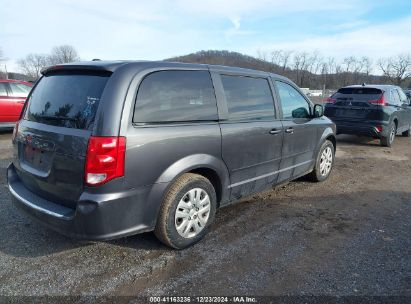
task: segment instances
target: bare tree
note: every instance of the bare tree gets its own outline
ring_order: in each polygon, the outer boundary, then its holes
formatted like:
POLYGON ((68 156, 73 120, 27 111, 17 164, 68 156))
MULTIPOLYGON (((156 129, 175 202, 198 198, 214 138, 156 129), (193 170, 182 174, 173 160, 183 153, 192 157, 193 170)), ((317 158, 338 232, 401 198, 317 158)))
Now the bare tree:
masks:
POLYGON ((345 72, 349 73, 350 72, 354 72, 356 69, 357 64, 357 60, 355 56, 348 56, 350 57, 346 57, 343 59, 343 63, 345 67, 345 72))
POLYGON ((297 83, 299 86, 303 86, 305 73, 307 68, 307 62, 309 55, 309 53, 305 52, 299 52, 294 54, 293 59, 293 66, 296 71, 296 77, 297 83))
POLYGON ((68 63, 81 60, 77 52, 73 46, 67 45, 62 45, 53 48, 49 57, 49 64, 52 65, 66 63, 68 63))
POLYGON ((381 58, 377 63, 379 67, 383 73, 393 84, 400 85, 406 81, 407 79, 411 77, 411 54, 401 54, 395 57, 381 58))
POLYGON ((282 52, 284 51, 280 50, 275 50, 271 52, 271 63, 276 65, 281 66, 282 60, 282 52))
POLYGON ((281 71, 285 71, 288 66, 292 51, 288 50, 275 50, 271 52, 271 63, 278 66, 278 68, 279 66, 281 71))
POLYGON ((43 54, 39 54, 33 53, 28 55, 23 59, 18 60, 17 63, 22 71, 32 79, 36 79, 40 77, 40 73, 42 68, 46 67, 48 64, 48 56, 43 54))
POLYGON ((259 60, 266 61, 267 61, 267 54, 266 52, 261 50, 257 50, 257 55, 259 60))
POLYGON ((283 50, 282 57, 282 70, 285 71, 288 67, 291 56, 293 52, 292 50, 285 50, 284 52, 283 50))
POLYGON ((342 64, 344 68, 344 72, 342 75, 343 84, 346 85, 350 84, 356 81, 353 78, 355 72, 358 70, 358 62, 356 57, 354 56, 344 57, 342 64))
POLYGON ((363 56, 361 59, 363 67, 363 70, 367 77, 367 78, 369 77, 373 70, 373 60, 370 58, 366 56, 363 56))

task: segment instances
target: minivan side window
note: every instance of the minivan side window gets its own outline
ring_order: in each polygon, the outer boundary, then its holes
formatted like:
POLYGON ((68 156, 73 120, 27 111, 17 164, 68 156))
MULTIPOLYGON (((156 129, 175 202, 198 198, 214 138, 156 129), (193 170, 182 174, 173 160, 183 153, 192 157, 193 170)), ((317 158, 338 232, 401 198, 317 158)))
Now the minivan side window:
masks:
POLYGON ((274 107, 274 103, 271 90, 267 79, 261 78, 256 78, 244 76, 237 76, 221 75, 222 83, 226 99, 228 111, 228 119, 237 121, 242 120, 273 120, 275 115, 274 107))
POLYGON ((305 99, 295 88, 288 84, 281 81, 276 81, 277 86, 279 95, 281 101, 281 105, 283 114, 283 119, 310 118, 310 108, 308 103, 305 99))
POLYGON ((218 120, 217 107, 215 95, 209 71, 183 71, 169 70, 154 72, 146 76, 141 83, 138 90, 133 120, 134 123, 190 122, 195 121, 203 121, 218 120))

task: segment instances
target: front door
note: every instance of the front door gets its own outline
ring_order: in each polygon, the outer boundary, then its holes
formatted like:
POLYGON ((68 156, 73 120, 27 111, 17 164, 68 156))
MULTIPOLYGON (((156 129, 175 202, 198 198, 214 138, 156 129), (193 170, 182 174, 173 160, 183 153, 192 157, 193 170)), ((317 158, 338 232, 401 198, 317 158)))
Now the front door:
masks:
POLYGON ((291 84, 277 79, 275 82, 280 101, 282 116, 282 122, 284 130, 284 138, 282 152, 282 159, 280 167, 280 173, 278 182, 292 179, 306 172, 311 168, 314 162, 315 154, 314 156, 317 139, 317 128, 314 119, 311 118, 310 111, 311 106, 308 100, 291 84))

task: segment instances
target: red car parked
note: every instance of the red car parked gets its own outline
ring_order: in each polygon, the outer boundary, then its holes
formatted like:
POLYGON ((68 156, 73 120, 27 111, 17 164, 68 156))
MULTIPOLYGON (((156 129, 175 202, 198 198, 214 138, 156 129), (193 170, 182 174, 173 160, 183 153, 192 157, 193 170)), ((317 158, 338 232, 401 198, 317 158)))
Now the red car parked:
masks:
POLYGON ((15 122, 18 120, 26 99, 33 85, 32 83, 16 80, 8 80, 0 79, 0 129, 5 128, 10 128, 14 127, 15 122))

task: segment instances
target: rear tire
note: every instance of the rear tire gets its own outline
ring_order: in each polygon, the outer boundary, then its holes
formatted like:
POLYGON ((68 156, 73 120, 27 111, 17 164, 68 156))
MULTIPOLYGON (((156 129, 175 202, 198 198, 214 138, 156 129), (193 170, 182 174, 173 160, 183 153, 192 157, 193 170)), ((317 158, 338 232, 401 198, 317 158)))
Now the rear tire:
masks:
POLYGON ((187 173, 179 177, 171 186, 165 195, 157 221, 156 227, 154 232, 157 238, 166 245, 176 249, 182 249, 194 244, 203 238, 207 233, 214 219, 216 210, 217 202, 215 190, 209 180, 202 176, 197 174, 187 173))
POLYGON ((320 149, 316 159, 316 163, 314 169, 308 176, 312 181, 317 182, 322 182, 326 180, 329 176, 332 170, 334 163, 335 154, 335 150, 334 146, 332 142, 327 139, 322 145, 320 149))
POLYGON ((389 127, 389 135, 385 137, 381 137, 380 142, 381 142, 381 146, 388 147, 392 147, 392 145, 393 145, 397 130, 396 128, 396 124, 393 122, 392 121, 389 127))

